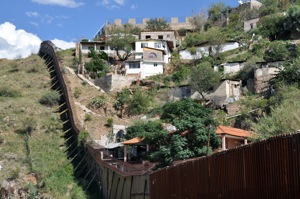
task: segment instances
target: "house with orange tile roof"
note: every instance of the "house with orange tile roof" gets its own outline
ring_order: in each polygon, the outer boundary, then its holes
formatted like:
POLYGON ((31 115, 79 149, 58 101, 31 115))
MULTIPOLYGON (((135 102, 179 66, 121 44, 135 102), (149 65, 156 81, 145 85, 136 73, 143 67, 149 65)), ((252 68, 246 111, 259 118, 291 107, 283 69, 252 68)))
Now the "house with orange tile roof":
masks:
POLYGON ((222 139, 222 148, 220 149, 221 151, 229 149, 240 146, 240 145, 244 145, 248 143, 248 139, 251 137, 252 133, 249 131, 244 130, 227 126, 220 126, 222 125, 218 126, 216 130, 216 134, 222 139))

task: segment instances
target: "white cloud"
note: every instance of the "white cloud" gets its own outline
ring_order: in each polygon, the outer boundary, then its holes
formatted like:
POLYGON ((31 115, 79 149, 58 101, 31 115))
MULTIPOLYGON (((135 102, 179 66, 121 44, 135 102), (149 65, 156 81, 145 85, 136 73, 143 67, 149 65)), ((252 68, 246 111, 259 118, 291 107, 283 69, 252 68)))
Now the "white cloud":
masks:
POLYGON ((26 12, 25 14, 29 17, 36 17, 40 16, 38 12, 26 12))
POLYGON ((113 1, 120 5, 124 5, 125 1, 126 0, 115 0, 113 1))
POLYGON ((82 2, 77 2, 74 0, 32 0, 32 2, 35 2, 40 4, 51 5, 56 5, 72 8, 78 7, 84 5, 84 3, 82 2))
POLYGON ((75 48, 75 43, 73 42, 67 42, 62 40, 56 39, 52 40, 51 40, 54 45, 55 43, 55 46, 63 50, 71 48, 75 48))
POLYGON ((39 24, 35 22, 31 22, 29 23, 37 28, 39 28, 39 24))
POLYGON ((26 32, 25 30, 19 29, 17 30, 15 25, 8 22, 4 22, 6 23, 0 24, 0 58, 14 59, 19 58, 24 58, 37 53, 39 49, 41 41, 40 38, 35 35, 31 33, 26 32))
POLYGON ((95 4, 97 5, 101 5, 105 7, 110 10, 119 9, 121 5, 122 6, 123 6, 125 2, 125 0, 112 0, 114 1, 108 0, 101 0, 99 3, 99 1, 95 4))
POLYGON ((137 6, 133 4, 131 6, 132 11, 133 10, 137 9, 137 6))

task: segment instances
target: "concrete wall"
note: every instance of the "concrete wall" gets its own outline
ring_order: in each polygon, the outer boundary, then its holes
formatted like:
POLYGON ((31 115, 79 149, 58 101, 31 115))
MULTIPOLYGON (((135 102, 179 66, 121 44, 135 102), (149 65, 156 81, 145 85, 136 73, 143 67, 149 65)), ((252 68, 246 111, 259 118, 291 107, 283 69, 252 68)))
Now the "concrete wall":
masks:
POLYGON ((255 93, 260 93, 265 91, 269 89, 269 80, 272 78, 278 73, 278 69, 273 67, 274 68, 270 68, 268 67, 266 68, 261 68, 256 70, 255 73, 255 93))
POLYGON ((244 63, 236 62, 232 62, 234 63, 227 63, 223 64, 224 70, 224 74, 234 74, 238 72, 244 67, 244 63))
MULTIPOLYGON (((165 20, 170 22, 169 23, 169 24, 172 30, 178 30, 182 28, 189 29, 193 29, 193 27, 191 23, 190 24, 190 19, 193 17, 185 17, 182 21, 182 18, 175 17, 167 18, 164 17, 165 20)), ((130 24, 134 25, 143 29, 146 27, 146 23, 151 19, 149 18, 144 18, 140 19, 134 18, 125 19, 125 20, 120 19, 116 19, 113 21, 109 23, 108 21, 106 25, 106 26, 115 25, 120 25, 129 23, 130 24)))
POLYGON ((99 78, 94 81, 95 85, 99 86, 102 89, 106 92, 113 91, 118 91, 125 87, 129 87, 134 80, 135 82, 136 78, 134 77, 126 76, 114 74, 110 74, 106 76, 99 78))
POLYGON ((257 22, 258 22, 260 18, 256 18, 254 19, 249 20, 245 21, 244 22, 244 31, 247 32, 252 29, 256 29, 257 27, 257 22))
MULTIPOLYGON (((210 45, 204 44, 206 45, 200 46, 198 47, 196 55, 191 55, 189 51, 185 49, 184 50, 180 50, 180 55, 181 59, 190 60, 195 59, 199 59, 203 56, 201 55, 208 56, 209 54, 209 49, 210 45)), ((238 42, 229 42, 224 44, 223 44, 221 48, 220 52, 225 52, 230 50, 237 49, 239 46, 238 42)), ((212 46, 212 52, 215 53, 215 48, 216 47, 212 46)))

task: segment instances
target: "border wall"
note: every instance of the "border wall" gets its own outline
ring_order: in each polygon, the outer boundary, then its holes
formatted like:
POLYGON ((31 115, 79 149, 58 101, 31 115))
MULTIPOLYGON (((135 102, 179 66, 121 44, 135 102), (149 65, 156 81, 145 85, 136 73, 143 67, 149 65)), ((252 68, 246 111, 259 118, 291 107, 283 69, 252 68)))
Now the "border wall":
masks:
POLYGON ((63 117, 66 140, 68 147, 68 157, 73 164, 75 177, 77 177, 85 190, 92 194, 96 198, 100 198, 109 199, 113 198, 132 199, 149 199, 149 171, 153 165, 143 165, 139 168, 122 162, 107 155, 101 146, 90 143, 83 143, 83 147, 78 147, 78 135, 84 129, 77 124, 80 124, 74 111, 74 103, 70 97, 70 93, 64 77, 63 68, 60 62, 60 59, 57 54, 55 45, 50 41, 43 41, 38 54, 44 59, 52 78, 52 89, 59 90, 63 102, 59 111, 63 117), (93 190, 89 189, 93 186, 93 190))
POLYGON ((300 198, 300 133, 275 137, 266 140, 258 142, 215 154, 178 165, 172 167, 168 167, 155 172, 150 175, 150 197, 154 199, 177 198, 200 199, 212 199, 216 198, 229 199, 251 199, 255 198, 274 199, 291 199, 300 198))

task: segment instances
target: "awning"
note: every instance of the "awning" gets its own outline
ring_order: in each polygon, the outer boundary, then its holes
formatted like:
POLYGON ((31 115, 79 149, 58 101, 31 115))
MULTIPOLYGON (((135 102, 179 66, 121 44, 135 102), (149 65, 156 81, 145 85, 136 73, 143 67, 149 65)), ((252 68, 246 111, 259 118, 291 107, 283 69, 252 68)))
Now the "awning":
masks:
POLYGON ((143 140, 145 138, 138 137, 136 137, 129 140, 125 140, 127 141, 122 142, 122 144, 127 145, 131 145, 140 144, 143 140))
POLYGON ((118 147, 122 147, 124 145, 121 143, 111 143, 105 146, 105 148, 109 149, 113 149, 118 147))

